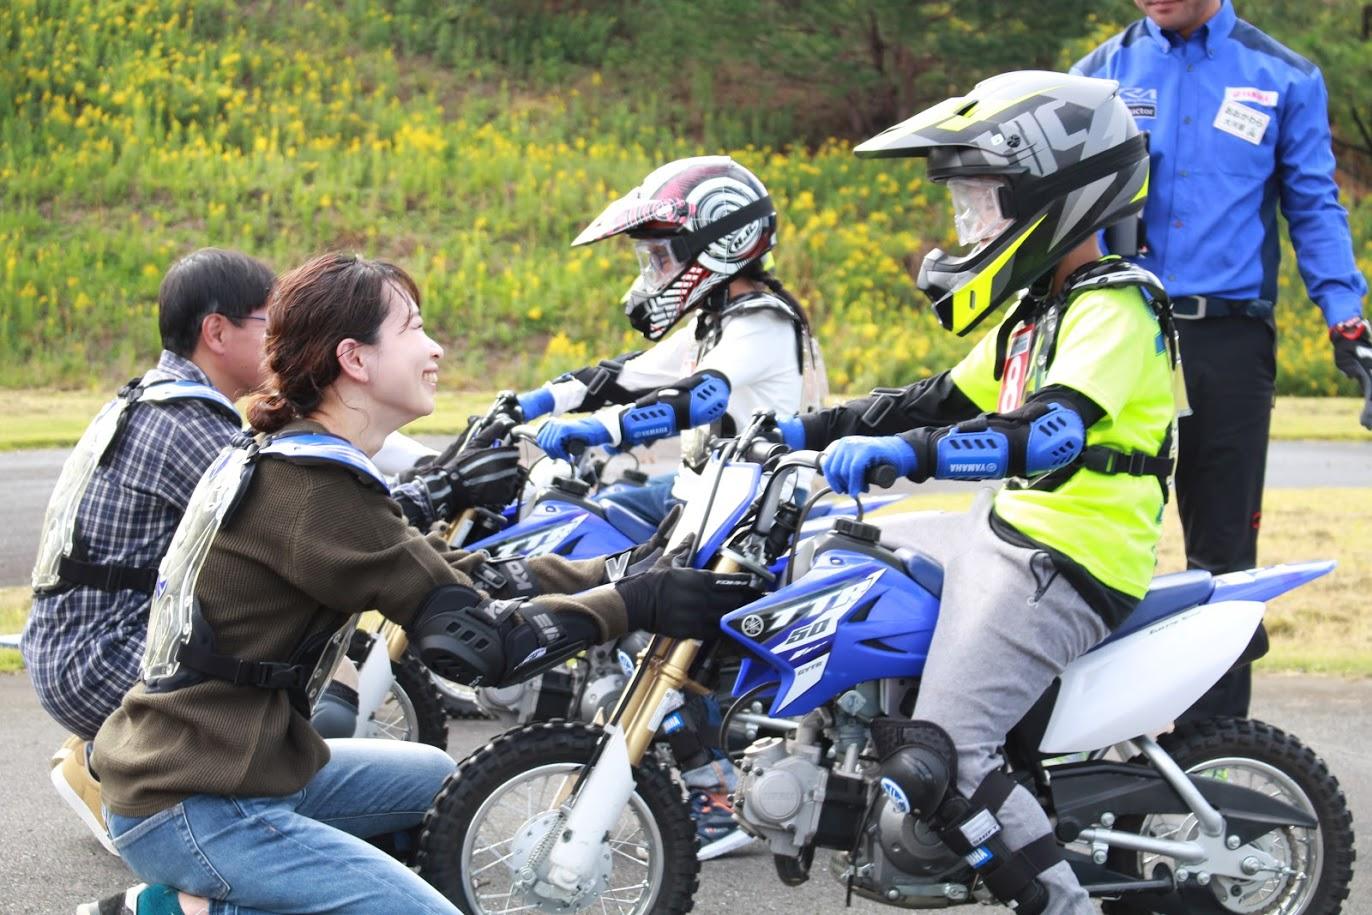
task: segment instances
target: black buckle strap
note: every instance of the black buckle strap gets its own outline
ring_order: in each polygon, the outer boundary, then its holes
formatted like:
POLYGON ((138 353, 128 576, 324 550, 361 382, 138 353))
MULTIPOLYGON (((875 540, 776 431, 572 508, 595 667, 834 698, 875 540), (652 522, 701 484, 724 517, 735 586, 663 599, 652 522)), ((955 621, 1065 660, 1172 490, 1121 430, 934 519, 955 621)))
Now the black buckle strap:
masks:
POLYGON ((870 428, 876 428, 887 416, 897 403, 901 395, 905 394, 905 389, 892 387, 876 387, 870 393, 872 401, 860 418, 861 423, 870 428))
POLYGON ((299 690, 305 688, 312 671, 303 665, 277 662, 253 661, 217 654, 188 643, 182 643, 176 659, 183 665, 204 675, 229 682, 236 686, 250 686, 267 689, 299 690))
POLYGON ((1151 455, 1140 452, 1125 452, 1102 445, 1093 445, 1084 449, 1081 458, 1082 466, 1093 471, 1109 475, 1124 474, 1137 477, 1148 476, 1159 476, 1164 478, 1170 474, 1173 466, 1171 458, 1151 455))
POLYGON ((1002 807, 1008 797, 1019 784, 1002 770, 997 769, 990 772, 972 794, 969 801, 973 807, 982 807, 994 813, 1002 807))
POLYGON ((148 594, 153 594, 157 579, 157 567, 147 567, 92 563, 64 556, 59 559, 58 576, 62 581, 75 586, 82 586, 109 592, 124 590, 133 590, 148 594))

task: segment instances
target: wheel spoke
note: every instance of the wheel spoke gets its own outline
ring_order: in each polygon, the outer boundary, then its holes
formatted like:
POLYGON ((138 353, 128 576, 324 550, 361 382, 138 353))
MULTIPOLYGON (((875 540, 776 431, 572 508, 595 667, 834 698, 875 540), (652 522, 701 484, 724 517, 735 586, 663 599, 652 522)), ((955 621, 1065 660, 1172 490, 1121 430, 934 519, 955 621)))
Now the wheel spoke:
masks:
POLYGON ((508 860, 514 856, 515 852, 513 850, 508 853, 483 866, 472 871, 470 875, 474 876, 508 860))
POLYGON ((514 842, 514 836, 508 838, 474 850, 472 853, 473 857, 483 854, 499 847, 514 842))

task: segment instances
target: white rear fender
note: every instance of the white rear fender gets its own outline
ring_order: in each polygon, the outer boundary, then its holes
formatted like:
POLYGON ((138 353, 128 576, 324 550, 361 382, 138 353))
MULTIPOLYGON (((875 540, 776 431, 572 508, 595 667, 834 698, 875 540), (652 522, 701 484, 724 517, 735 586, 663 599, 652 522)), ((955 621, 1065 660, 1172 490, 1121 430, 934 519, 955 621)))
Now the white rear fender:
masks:
POLYGON ((1226 672, 1246 647, 1263 615, 1265 604, 1255 601, 1225 601, 1201 606, 1164 618, 1148 627, 1077 658, 1062 673, 1060 691, 1039 749, 1045 753, 1060 754, 1097 749, 1138 736, 1163 731, 1226 672))
POLYGON ((563 827, 563 840, 555 842, 548 856, 547 881, 565 891, 575 892, 584 881, 594 876, 596 861, 600 855, 605 838, 619 819, 635 788, 635 782, 623 731, 616 725, 607 725, 605 729, 609 739, 586 782, 572 804, 563 827))

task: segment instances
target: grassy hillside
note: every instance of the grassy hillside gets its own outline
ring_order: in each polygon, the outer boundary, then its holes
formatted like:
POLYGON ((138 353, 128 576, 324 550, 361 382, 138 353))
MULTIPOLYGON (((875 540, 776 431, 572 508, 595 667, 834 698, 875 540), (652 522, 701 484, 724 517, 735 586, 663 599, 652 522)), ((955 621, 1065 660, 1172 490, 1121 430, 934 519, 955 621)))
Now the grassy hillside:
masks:
MULTIPOLYGON (((836 97, 797 96, 793 63, 764 69, 771 79, 742 105, 740 83, 704 75, 705 48, 676 47, 677 67, 648 25, 647 5, 511 2, 497 18, 486 4, 356 0, 341 3, 227 2, 12 0, 0 8, 0 387, 82 386, 128 375, 156 350, 154 302, 159 277, 174 258, 206 243, 242 248, 284 270, 320 249, 343 248, 395 259, 416 274, 424 291, 427 322, 448 346, 453 387, 482 389, 526 383, 632 343, 617 304, 635 265, 626 247, 612 244, 571 251, 566 242, 607 203, 663 160, 729 150, 766 180, 783 214, 776 271, 810 308, 821 336, 834 388, 849 391, 908 379, 949 365, 967 345, 939 331, 909 278, 927 249, 952 242, 944 197, 915 163, 858 161, 850 155, 851 138, 789 148, 777 140, 814 132, 814 119, 785 130, 809 105, 834 107, 836 97)), ((1335 373, 1315 310, 1299 305, 1301 283, 1290 268, 1281 281, 1293 306, 1282 310, 1281 390, 1301 394, 1353 393, 1335 373)), ((911 79, 896 107, 963 76, 945 66, 911 79)), ((1372 205, 1365 201, 1353 213, 1363 269, 1372 269, 1372 205)), ((975 23, 944 17, 925 24, 972 41, 975 23)), ((820 50, 819 39, 788 20, 783 32, 820 50)))

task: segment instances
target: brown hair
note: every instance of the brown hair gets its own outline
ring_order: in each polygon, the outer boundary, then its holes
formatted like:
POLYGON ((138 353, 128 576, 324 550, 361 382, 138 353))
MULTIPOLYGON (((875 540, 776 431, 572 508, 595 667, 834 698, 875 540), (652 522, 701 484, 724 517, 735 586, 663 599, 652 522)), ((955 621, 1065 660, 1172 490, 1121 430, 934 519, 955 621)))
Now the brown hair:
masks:
POLYGON ((402 269, 388 262, 367 260, 354 255, 331 253, 315 257, 279 278, 269 298, 265 352, 270 375, 261 392, 253 396, 247 412, 250 425, 257 431, 271 433, 319 408, 325 390, 341 373, 336 351, 340 341, 351 338, 367 344, 375 343, 378 332, 387 315, 385 289, 390 284, 409 294, 418 306, 421 297, 413 279, 402 269))

